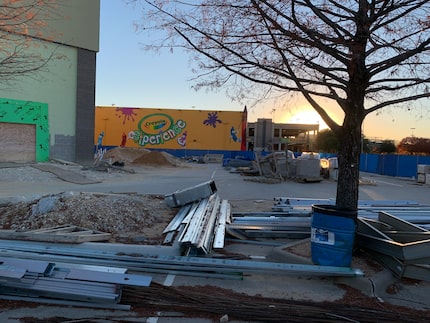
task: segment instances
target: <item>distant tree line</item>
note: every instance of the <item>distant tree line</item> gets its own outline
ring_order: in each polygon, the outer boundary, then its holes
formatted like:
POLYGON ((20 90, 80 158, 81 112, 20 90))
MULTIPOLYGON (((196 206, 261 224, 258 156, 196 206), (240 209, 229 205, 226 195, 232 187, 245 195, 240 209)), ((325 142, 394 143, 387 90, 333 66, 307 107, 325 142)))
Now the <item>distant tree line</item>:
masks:
MULTIPOLYGON (((363 136, 362 138, 361 149, 362 153, 383 154, 389 154, 396 153, 400 154, 423 155, 430 155, 430 139, 412 136, 408 137, 402 139, 396 147, 394 140, 372 141, 363 136)), ((315 142, 316 149, 321 152, 332 153, 337 153, 339 150, 339 142, 331 129, 326 129, 319 132, 315 142)))
POLYGON ((397 147, 398 154, 424 155, 426 155, 430 154, 430 139, 426 138, 410 136, 410 137, 403 138, 400 142, 397 147))

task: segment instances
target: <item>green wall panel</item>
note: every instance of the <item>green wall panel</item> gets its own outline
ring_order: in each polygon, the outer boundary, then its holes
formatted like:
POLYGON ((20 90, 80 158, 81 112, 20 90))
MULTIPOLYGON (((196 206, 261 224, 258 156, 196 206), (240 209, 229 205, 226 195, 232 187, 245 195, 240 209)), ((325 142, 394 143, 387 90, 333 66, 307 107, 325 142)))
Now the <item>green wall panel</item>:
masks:
POLYGON ((33 124, 36 126, 36 161, 40 162, 49 160, 50 135, 49 131, 48 108, 48 104, 39 102, 25 101, 2 98, 0 98, 0 122, 10 123, 33 124))

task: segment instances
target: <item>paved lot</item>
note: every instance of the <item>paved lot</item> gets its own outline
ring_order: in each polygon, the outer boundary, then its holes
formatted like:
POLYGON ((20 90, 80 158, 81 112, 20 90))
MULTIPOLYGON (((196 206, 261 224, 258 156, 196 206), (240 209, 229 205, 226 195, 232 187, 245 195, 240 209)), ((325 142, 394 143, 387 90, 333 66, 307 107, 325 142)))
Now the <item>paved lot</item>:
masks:
MULTIPOLYGON (((190 167, 151 168, 141 167, 135 169, 135 174, 124 173, 105 175, 101 183, 80 185, 59 180, 55 176, 47 175, 48 179, 41 184, 40 181, 16 179, 0 180, 0 202, 28 199, 38 196, 66 191, 107 192, 123 193, 128 192, 155 194, 168 194, 180 189, 187 188, 209 180, 214 180, 221 198, 239 202, 251 211, 263 202, 270 206, 275 197, 319 198, 334 198, 336 194, 336 182, 326 180, 316 183, 299 183, 288 181, 277 184, 258 183, 249 181, 244 177, 236 173, 230 173, 218 164, 191 164, 190 167)), ((355 287, 382 304, 389 303, 424 310, 430 315, 430 284, 425 282, 417 282, 410 284, 399 283, 385 270, 376 274, 358 278, 334 278, 306 277, 295 275, 282 276, 253 274, 238 281, 168 275, 154 275, 153 280, 161 284, 176 286, 203 286, 210 285, 233 290, 239 293, 284 299, 291 299, 335 302, 345 297, 345 290, 339 283, 355 287), (397 287, 396 294, 387 293, 387 287, 395 283, 397 287)), ((81 318, 95 318, 111 318, 106 322, 112 322, 116 320, 145 322, 211 322, 209 319, 174 318, 162 317, 146 317, 127 312, 90 309, 77 309, 42 305, 37 307, 25 307, 17 309, 1 309, 2 322, 21 322, 23 317, 37 317, 41 319, 56 316, 77 320, 81 318)), ((411 200, 421 203, 430 203, 430 186, 417 184, 411 179, 398 179, 362 173, 362 179, 371 179, 372 185, 364 184, 360 186, 360 200, 411 200)), ((244 244, 229 244, 227 252, 245 254, 256 259, 266 259, 285 262, 295 261, 280 250, 278 246, 261 244, 244 244)), ((93 176, 91 172, 86 172, 89 177, 93 176)), ((294 241, 285 241, 285 243, 294 243, 294 241)))
MULTIPOLYGON (((139 167, 133 168, 134 174, 116 171, 112 174, 105 175, 92 171, 86 171, 80 172, 90 178, 102 179, 101 183, 88 184, 82 185, 64 181, 49 173, 45 173, 37 170, 44 177, 42 182, 38 176, 36 181, 24 175, 20 179, 20 172, 25 173, 28 167, 17 168, 16 175, 5 180, 0 177, 0 198, 19 199, 29 198, 46 194, 67 191, 114 192, 116 193, 133 192, 145 194, 168 194, 180 189, 187 188, 212 179, 214 180, 221 198, 232 200, 271 200, 275 197, 336 198, 336 182, 328 180, 314 183, 299 183, 291 181, 287 181, 277 184, 258 183, 246 180, 249 179, 236 173, 230 173, 218 164, 189 164, 189 167, 139 167)), ((411 179, 400 179, 366 173, 362 173, 362 178, 372 182, 376 185, 360 185, 359 198, 363 200, 412 200, 422 203, 430 203, 430 186, 418 184, 411 179)), ((77 167, 70 166, 73 170, 77 167)))

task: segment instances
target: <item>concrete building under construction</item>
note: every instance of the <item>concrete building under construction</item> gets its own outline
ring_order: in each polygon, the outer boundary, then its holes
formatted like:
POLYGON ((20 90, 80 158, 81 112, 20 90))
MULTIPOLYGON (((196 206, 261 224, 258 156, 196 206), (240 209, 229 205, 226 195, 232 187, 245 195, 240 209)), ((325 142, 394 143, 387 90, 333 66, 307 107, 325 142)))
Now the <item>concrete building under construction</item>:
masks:
POLYGON ((247 128, 247 150, 253 150, 286 151, 287 149, 295 152, 312 151, 314 144, 314 140, 319 131, 319 124, 304 124, 276 123, 272 122, 272 119, 258 119, 257 122, 248 123, 247 128))

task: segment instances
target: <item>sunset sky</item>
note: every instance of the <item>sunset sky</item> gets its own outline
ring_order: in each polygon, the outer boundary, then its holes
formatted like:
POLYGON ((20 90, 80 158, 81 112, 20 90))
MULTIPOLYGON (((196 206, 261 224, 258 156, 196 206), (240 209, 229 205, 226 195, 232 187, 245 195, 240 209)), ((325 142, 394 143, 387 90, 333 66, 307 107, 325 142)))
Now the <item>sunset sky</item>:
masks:
MULTIPOLYGON (((140 20, 139 13, 135 11, 122 0, 101 0, 100 35, 100 50, 97 56, 96 106, 141 107, 182 109, 217 110, 228 110, 243 111, 244 103, 233 102, 226 94, 224 90, 220 89, 216 92, 209 92, 204 89, 197 92, 192 89, 194 75, 191 70, 188 56, 179 51, 154 53, 143 51, 144 35, 134 31, 133 22, 140 20)), ((412 135, 419 137, 430 138, 430 100, 426 99, 412 104, 409 108, 389 108, 368 116, 364 122, 363 129, 364 135, 369 138, 400 140, 405 137, 412 135)), ((322 129, 324 125, 320 118, 307 103, 299 98, 286 99, 248 107, 248 121, 252 122, 260 118, 270 118, 279 123, 320 123, 322 129)), ((333 110, 332 115, 339 123, 341 116, 333 110)))

